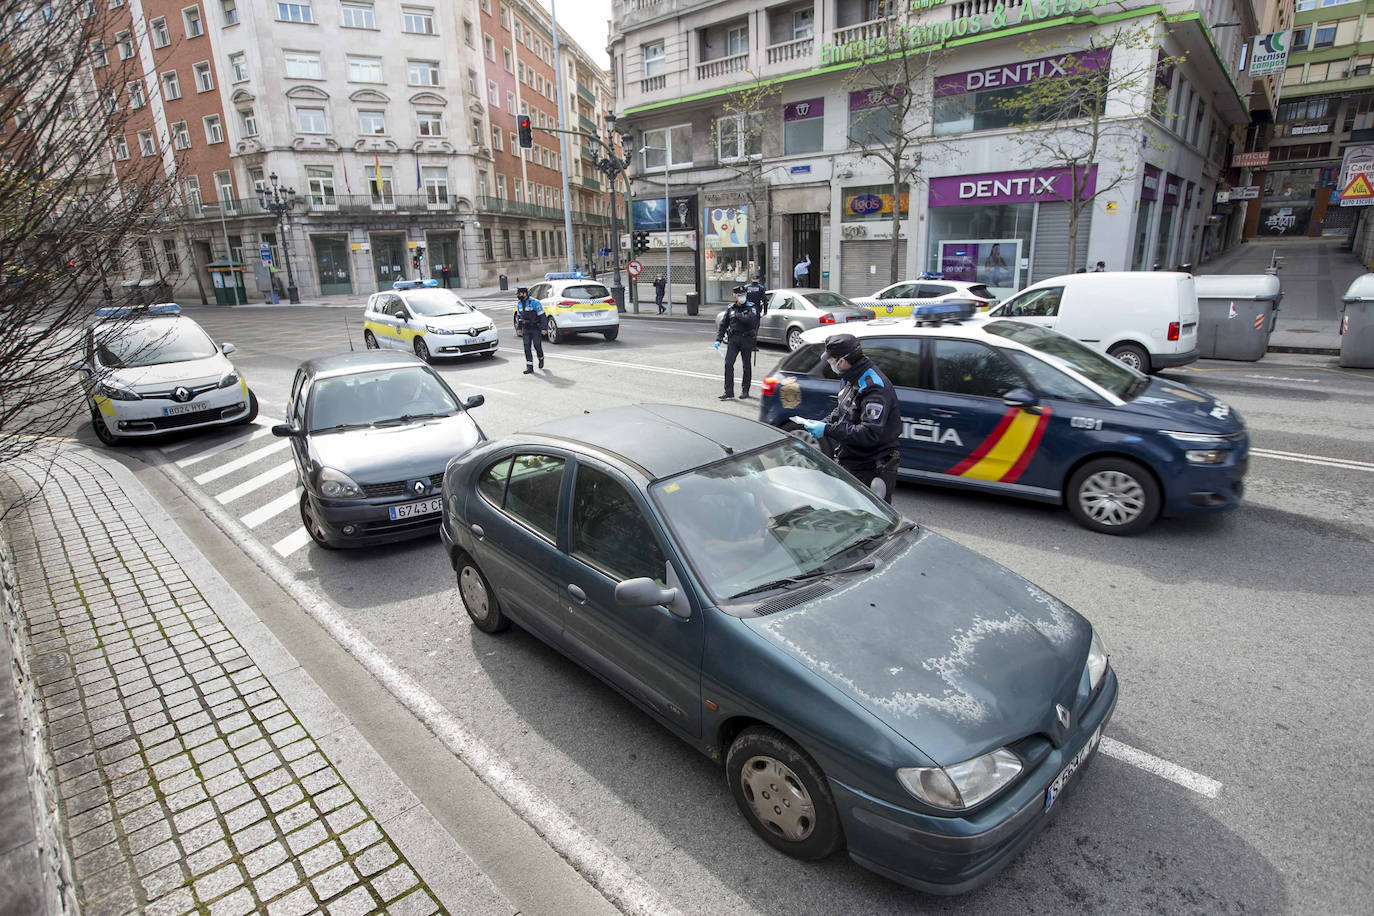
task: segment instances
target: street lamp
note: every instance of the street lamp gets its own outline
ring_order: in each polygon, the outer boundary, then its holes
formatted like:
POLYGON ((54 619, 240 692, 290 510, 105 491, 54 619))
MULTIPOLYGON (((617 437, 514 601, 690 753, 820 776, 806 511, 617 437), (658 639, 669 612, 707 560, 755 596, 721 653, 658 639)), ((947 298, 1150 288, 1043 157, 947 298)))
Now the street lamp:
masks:
MULTIPOLYGON (((628 158, 622 159, 616 156, 614 152, 615 128, 618 116, 613 112, 607 112, 605 116, 608 140, 604 145, 606 154, 595 162, 595 167, 606 175, 610 186, 611 200, 613 269, 612 295, 616 301, 619 311, 625 312, 625 289, 620 280, 620 269, 615 189, 616 174, 624 174, 629 164, 628 158)), ((633 141, 631 135, 626 132, 621 134, 622 147, 628 149, 633 141)))
POLYGON ((664 155, 664 199, 665 273, 668 313, 672 316, 671 281, 671 226, 669 174, 672 157, 671 148, 671 130, 665 130, 665 147, 642 146, 641 151, 644 156, 644 166, 647 172, 647 152, 652 151, 662 151, 664 155))
POLYGON ((270 187, 259 187, 258 192, 259 200, 263 208, 275 216, 282 241, 288 276, 287 298, 291 304, 299 304, 300 300, 293 273, 288 232, 289 228, 289 212, 296 200, 296 192, 291 188, 279 185, 277 173, 273 172, 269 175, 270 187))

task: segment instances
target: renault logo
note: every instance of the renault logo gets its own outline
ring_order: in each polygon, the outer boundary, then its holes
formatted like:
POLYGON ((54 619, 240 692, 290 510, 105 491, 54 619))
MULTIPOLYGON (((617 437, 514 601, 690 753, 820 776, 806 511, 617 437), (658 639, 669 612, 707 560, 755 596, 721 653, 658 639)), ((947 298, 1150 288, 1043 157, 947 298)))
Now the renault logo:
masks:
POLYGON ((416 496, 424 495, 427 489, 427 485, 425 481, 417 479, 411 483, 410 488, 416 496))
POLYGON ((1071 718, 1069 709, 1060 704, 1056 704, 1055 708, 1058 720, 1063 728, 1068 729, 1070 725, 1071 718))

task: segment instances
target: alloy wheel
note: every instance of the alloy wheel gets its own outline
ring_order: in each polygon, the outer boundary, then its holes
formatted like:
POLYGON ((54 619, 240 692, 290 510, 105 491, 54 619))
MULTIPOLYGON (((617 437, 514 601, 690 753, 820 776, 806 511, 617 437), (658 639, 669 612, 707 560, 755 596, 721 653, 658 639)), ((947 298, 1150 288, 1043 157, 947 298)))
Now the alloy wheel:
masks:
POLYGON ((1118 470, 1103 470, 1093 474, 1084 481, 1078 492, 1079 504, 1086 516, 1104 526, 1120 526, 1129 524, 1139 518, 1145 508, 1146 498, 1144 488, 1133 476, 1118 470))

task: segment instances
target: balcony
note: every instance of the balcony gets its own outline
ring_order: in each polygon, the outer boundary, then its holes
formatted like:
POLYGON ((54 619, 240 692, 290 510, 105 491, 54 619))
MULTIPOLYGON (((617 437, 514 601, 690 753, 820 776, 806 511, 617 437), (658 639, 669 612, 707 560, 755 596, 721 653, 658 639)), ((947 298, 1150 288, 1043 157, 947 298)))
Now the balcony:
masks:
POLYGON ((582 186, 594 190, 599 191, 601 188, 599 179, 591 176, 583 176, 581 179, 582 186))
POLYGON ((576 88, 577 95, 590 104, 594 106, 596 103, 596 98, 594 93, 578 81, 576 88))
POLYGON ((770 46, 766 50, 766 60, 769 65, 784 64, 795 62, 809 62, 814 54, 815 43, 812 36, 770 46))
POLYGON ((451 195, 443 200, 432 203, 428 195, 394 195, 388 199, 375 200, 371 195, 333 195, 313 200, 309 195, 299 196, 298 201, 304 205, 303 211, 313 213, 378 213, 444 211, 455 209, 456 201, 451 195))
POLYGON ((477 198, 479 211, 560 220, 563 216, 563 210, 503 198, 482 196, 477 198))
POLYGON ((717 59, 697 65, 697 79, 702 80, 715 79, 734 72, 741 72, 747 69, 749 54, 745 53, 717 59))
POLYGON ((868 40, 886 36, 889 21, 885 19, 876 19, 837 29, 834 31, 833 45, 842 46, 855 41, 868 40))
POLYGON ((611 220, 609 216, 593 213, 581 211, 573 211, 573 221, 579 224, 602 225, 609 225, 611 220))
POLYGON ((597 133, 597 126, 595 122, 579 114, 578 122, 581 129, 595 137, 597 133))
POLYGON ((649 93, 663 90, 666 86, 666 75, 661 74, 654 76, 645 78, 640 81, 640 89, 642 93, 649 93))

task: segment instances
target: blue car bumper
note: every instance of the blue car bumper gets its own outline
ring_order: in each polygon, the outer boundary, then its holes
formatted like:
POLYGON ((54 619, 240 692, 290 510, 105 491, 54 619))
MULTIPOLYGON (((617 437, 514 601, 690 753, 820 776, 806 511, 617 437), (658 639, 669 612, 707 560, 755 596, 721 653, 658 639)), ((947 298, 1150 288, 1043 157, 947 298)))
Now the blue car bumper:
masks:
POLYGON ((1164 503, 1161 513, 1166 516, 1177 516, 1230 510, 1237 507, 1244 494, 1244 477, 1247 467, 1247 458, 1231 456, 1223 465, 1209 466, 1192 465, 1180 460, 1169 470, 1160 467, 1160 473, 1170 473, 1164 480, 1164 503))
POLYGON ((1101 690, 1079 725, 1077 740, 1051 752, 1004 797, 975 814, 966 818, 933 816, 895 806, 831 779, 831 787, 844 827, 851 858, 860 865, 897 882, 927 893, 950 895, 969 892, 989 881, 1025 848, 1063 805, 1063 797, 1096 756, 1096 747, 1079 766, 1047 811, 1047 789, 1065 766, 1086 746, 1092 735, 1109 722, 1118 696, 1118 681, 1110 668, 1101 690))

